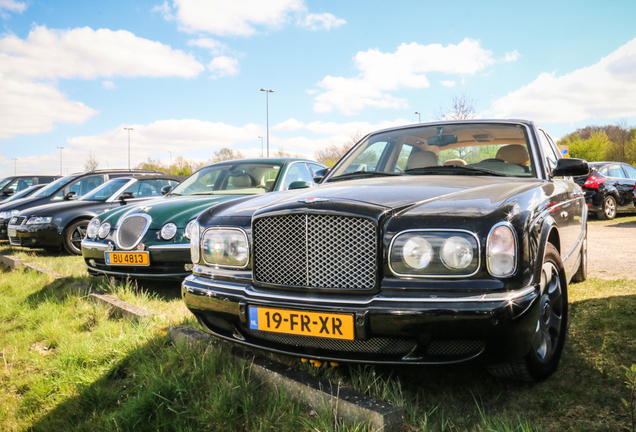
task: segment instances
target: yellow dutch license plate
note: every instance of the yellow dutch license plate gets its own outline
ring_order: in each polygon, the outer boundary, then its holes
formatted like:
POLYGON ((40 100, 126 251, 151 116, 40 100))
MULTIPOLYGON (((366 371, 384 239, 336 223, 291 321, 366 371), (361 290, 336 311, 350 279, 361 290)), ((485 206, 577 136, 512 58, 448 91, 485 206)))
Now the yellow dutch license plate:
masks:
POLYGON ((107 265, 120 266, 150 266, 149 252, 105 252, 105 262, 107 265))
POLYGON ((354 340, 354 320, 353 315, 345 314, 337 314, 291 310, 278 309, 250 306, 249 309, 249 328, 264 331, 337 339, 354 340))

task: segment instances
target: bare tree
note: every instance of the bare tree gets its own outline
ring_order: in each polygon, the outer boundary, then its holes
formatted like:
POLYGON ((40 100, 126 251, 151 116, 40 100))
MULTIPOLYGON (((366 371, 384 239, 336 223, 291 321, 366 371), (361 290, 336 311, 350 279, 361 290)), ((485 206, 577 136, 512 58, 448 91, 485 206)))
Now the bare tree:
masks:
POLYGON ((169 173, 169 167, 165 167, 158 159, 152 159, 149 155, 147 160, 138 164, 135 168, 137 169, 150 170, 154 170, 166 173, 169 173))
POLYGON ((245 157, 240 151, 232 149, 225 147, 215 151, 210 163, 215 163, 230 160, 238 159, 242 159, 245 157))
POLYGON ((284 158, 284 157, 305 158, 305 155, 301 153, 292 153, 285 150, 281 147, 274 153, 274 157, 284 158))
POLYGON ((360 131, 358 131, 354 134, 350 135, 348 139, 343 144, 329 144, 325 149, 315 152, 315 159, 319 162, 331 167, 343 156, 362 138, 367 134, 360 131))
POLYGON ((89 155, 85 161, 84 163, 84 167, 85 171, 92 171, 96 170, 99 165, 99 161, 96 157, 92 152, 93 151, 89 151, 89 155))
POLYGON ((464 93, 458 96, 456 95, 452 96, 452 105, 449 109, 443 106, 441 106, 435 111, 434 116, 437 120, 455 120, 472 119, 476 117, 476 101, 464 93))

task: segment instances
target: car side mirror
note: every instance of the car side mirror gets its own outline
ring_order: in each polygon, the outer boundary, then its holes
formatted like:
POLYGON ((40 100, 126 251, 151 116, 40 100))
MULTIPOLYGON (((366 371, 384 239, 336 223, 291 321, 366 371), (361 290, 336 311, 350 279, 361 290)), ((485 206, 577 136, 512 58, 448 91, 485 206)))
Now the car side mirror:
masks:
POLYGON ((132 199, 136 198, 135 197, 133 192, 124 192, 119 196, 119 200, 122 201, 126 201, 132 199))
POLYGON ((8 189, 3 192, 3 196, 10 196, 14 194, 14 190, 8 189))
POLYGON ((77 193, 75 191, 71 191, 67 193, 64 198, 66 200, 71 200, 76 198, 77 197, 77 193))
POLYGON ((309 188, 311 186, 310 183, 303 181, 300 180, 292 182, 288 187, 288 190, 305 188, 309 188))
POLYGON ((330 171, 330 169, 328 168, 324 168, 326 169, 317 170, 314 175, 314 179, 313 179, 316 184, 320 183, 324 178, 330 171))
POLYGON ((562 158, 557 160, 557 164, 555 168, 551 173, 553 177, 570 176, 577 176, 588 175, 590 171, 587 161, 582 159, 574 158, 562 158))
POLYGON ((161 188, 161 191, 162 195, 165 195, 169 193, 173 188, 174 187, 170 185, 166 185, 161 188))

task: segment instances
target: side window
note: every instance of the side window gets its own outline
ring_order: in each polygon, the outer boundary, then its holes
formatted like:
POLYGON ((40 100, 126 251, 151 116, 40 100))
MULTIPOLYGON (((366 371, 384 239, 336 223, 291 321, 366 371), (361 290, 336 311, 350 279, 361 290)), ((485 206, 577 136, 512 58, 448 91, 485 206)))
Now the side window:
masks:
POLYGON ((555 168, 558 157, 551 143, 543 131, 539 130, 539 134, 538 132, 541 147, 545 156, 549 171, 555 168))
POLYGON ((64 199, 65 194, 69 192, 75 192, 79 198, 80 197, 94 189, 104 183, 103 175, 96 175, 82 178, 72 183, 62 190, 57 194, 53 198, 53 200, 60 200, 64 199))
POLYGON ((394 172, 404 172, 406 169, 407 162, 410 156, 414 149, 414 147, 408 144, 404 144, 397 159, 395 167, 394 172))
POLYGON ((632 167, 634 166, 627 165, 623 165, 623 168, 627 174, 628 178, 631 179, 636 179, 636 168, 632 167))
POLYGON ((608 176, 610 177, 617 178, 625 178, 625 174, 623 172, 620 165, 615 164, 609 166, 609 172, 608 176))
POLYGON ((311 176, 307 167, 304 163, 294 163, 290 168, 285 177, 284 186, 285 191, 293 181, 298 181, 313 182, 313 177, 311 176))
POLYGON ((317 171, 324 169, 324 167, 316 164, 310 163, 308 165, 310 169, 312 177, 313 178, 316 174, 317 171))
POLYGON ((164 186, 170 185, 174 187, 179 183, 175 181, 167 179, 154 179, 144 180, 142 179, 127 188, 124 192, 132 192, 135 198, 143 198, 162 197, 161 190, 164 186))
POLYGON ((380 141, 370 145, 361 153, 357 156, 353 162, 349 165, 344 173, 347 173, 359 171, 376 171, 377 164, 385 149, 389 142, 380 141))
POLYGON ((33 178, 22 178, 15 180, 13 183, 8 186, 8 189, 13 191, 15 192, 19 192, 33 185, 33 178))
POLYGON ((597 170, 599 173, 605 176, 609 176, 609 170, 607 166, 605 166, 597 170))

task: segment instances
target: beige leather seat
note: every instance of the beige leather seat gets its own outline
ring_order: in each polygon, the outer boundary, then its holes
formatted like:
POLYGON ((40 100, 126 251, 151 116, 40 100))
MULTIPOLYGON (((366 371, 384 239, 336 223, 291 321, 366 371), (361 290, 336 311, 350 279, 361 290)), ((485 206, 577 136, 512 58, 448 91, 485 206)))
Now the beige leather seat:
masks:
POLYGON ((496 159, 504 160, 505 162, 512 163, 520 165, 529 165, 529 155, 526 148, 521 145, 507 145, 499 149, 496 155, 496 159))
POLYGON ((252 183, 250 175, 246 174, 240 174, 242 175, 235 176, 231 176, 228 183, 231 188, 247 188, 252 186, 252 183))
POLYGON ((414 151, 410 154, 405 167, 406 170, 414 168, 419 168, 431 166, 438 166, 439 164, 438 156, 434 153, 430 151, 418 150, 420 151, 414 151))
POLYGON ((451 165, 455 165, 464 166, 468 164, 462 159, 449 159, 442 164, 445 166, 451 165))

